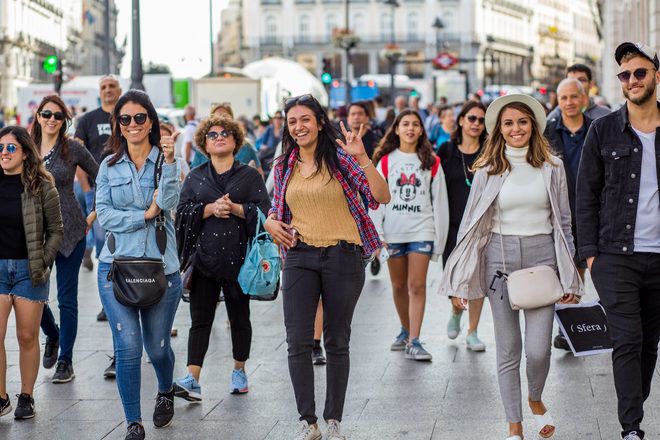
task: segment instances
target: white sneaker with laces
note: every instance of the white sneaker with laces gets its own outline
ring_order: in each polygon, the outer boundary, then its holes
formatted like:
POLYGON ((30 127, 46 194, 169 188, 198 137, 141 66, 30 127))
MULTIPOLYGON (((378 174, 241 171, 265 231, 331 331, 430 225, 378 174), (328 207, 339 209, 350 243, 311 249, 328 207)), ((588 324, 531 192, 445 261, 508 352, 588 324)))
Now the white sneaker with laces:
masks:
POLYGON ((622 439, 625 440, 642 440, 642 438, 638 436, 636 431, 633 431, 629 433, 622 439))
POLYGON ((340 422, 336 420, 328 420, 327 423, 328 430, 326 434, 326 440, 346 440, 346 437, 341 434, 340 427, 340 422))
POLYGON ((317 425, 310 425, 307 421, 303 421, 300 426, 299 430, 293 440, 322 440, 322 434, 317 425))

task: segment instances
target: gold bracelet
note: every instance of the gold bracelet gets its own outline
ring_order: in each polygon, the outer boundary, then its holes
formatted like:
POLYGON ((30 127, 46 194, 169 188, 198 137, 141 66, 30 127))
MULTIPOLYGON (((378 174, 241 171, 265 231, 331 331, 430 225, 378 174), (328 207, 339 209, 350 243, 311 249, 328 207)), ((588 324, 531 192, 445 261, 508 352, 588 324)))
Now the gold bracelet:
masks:
POLYGON ((366 165, 362 166, 358 164, 362 170, 366 170, 369 166, 373 165, 373 162, 369 161, 366 165))

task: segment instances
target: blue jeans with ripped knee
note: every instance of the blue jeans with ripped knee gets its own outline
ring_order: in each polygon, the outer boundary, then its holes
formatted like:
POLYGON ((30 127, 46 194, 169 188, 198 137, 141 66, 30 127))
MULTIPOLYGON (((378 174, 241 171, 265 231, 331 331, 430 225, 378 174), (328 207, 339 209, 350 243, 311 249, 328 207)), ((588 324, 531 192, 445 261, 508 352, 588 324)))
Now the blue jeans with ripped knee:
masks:
POLYGON ((115 298, 111 282, 106 279, 111 265, 100 262, 98 269, 98 283, 100 298, 107 315, 112 332, 116 369, 116 380, 123 406, 127 423, 141 421, 140 398, 141 368, 142 346, 146 351, 155 370, 158 382, 158 391, 163 393, 171 390, 173 383, 173 372, 175 357, 170 344, 170 334, 172 325, 182 292, 182 286, 179 272, 168 275, 168 289, 160 302, 146 309, 140 309, 123 306, 115 298))

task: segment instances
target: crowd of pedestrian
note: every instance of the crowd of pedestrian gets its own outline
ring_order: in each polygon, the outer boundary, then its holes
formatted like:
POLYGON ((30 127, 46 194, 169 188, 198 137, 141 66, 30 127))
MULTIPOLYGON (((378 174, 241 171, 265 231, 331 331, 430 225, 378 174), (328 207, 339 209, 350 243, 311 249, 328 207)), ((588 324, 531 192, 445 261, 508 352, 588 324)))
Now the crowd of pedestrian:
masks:
POLYGON ((476 97, 456 106, 441 102, 423 109, 417 96, 395 98, 393 108, 384 108, 381 99, 354 102, 336 112, 327 109, 311 94, 290 97, 270 119, 235 117, 230 102, 218 103, 199 121, 197 109, 187 105, 180 149, 176 127, 160 119, 148 95, 135 89, 123 93, 114 75, 99 80, 101 107, 76 118, 75 136, 68 135, 74 121, 71 111, 57 95, 43 97, 29 131, 13 124, 0 129, 0 225, 5 229, 0 238, 0 417, 14 409, 7 390, 5 341, 10 312, 14 311, 20 356, 21 387, 13 417, 26 420, 35 416, 34 386, 39 368, 39 326, 46 336, 42 365, 54 369, 53 384, 74 381, 74 350, 78 321, 78 277, 81 266, 97 272, 101 311, 96 319, 108 322, 115 350, 103 377, 116 379, 126 422, 126 440, 145 439, 141 403, 141 358, 144 350, 158 380, 152 422, 159 429, 172 424, 175 396, 192 403, 202 401, 202 370, 219 301, 226 303, 233 358, 228 390, 232 395, 249 393, 246 365, 252 344, 250 301, 282 298, 290 378, 301 425, 295 440, 345 440, 341 425, 349 381, 351 321, 364 286, 366 267, 375 275, 387 263, 397 324, 390 347, 412 361, 429 362, 433 356, 422 339, 430 261, 443 261, 439 291, 452 301, 445 334, 455 340, 462 331, 462 314, 467 311, 466 349, 481 353, 487 349, 477 332, 486 297, 493 317, 499 389, 510 440, 523 440, 521 361, 526 356, 527 399, 539 438, 551 438, 559 428, 542 396, 550 370, 551 347, 571 349, 563 333, 552 338, 555 304, 575 304, 583 294, 585 272, 588 268, 607 316, 613 343, 613 369, 622 439, 643 440, 643 406, 650 393, 660 338, 660 146, 660 104, 656 99, 660 65, 656 52, 644 44, 622 43, 615 52, 625 104, 613 112, 588 98, 594 80, 587 65, 572 65, 556 90, 557 108, 548 108, 531 96, 514 93, 497 98, 486 106, 476 97), (186 371, 175 379, 175 357, 169 341, 178 332, 172 325, 181 299, 191 303, 186 371), (316 411, 314 365, 327 365, 323 433, 316 411), (271 284, 272 259, 254 261, 246 256, 271 244, 282 264, 281 281, 271 284), (55 265, 59 325, 48 303, 51 268, 55 265), (544 285, 528 285, 524 299, 510 276, 524 272, 528 283, 543 275, 544 285), (270 295, 252 289, 244 280, 256 274, 270 295))

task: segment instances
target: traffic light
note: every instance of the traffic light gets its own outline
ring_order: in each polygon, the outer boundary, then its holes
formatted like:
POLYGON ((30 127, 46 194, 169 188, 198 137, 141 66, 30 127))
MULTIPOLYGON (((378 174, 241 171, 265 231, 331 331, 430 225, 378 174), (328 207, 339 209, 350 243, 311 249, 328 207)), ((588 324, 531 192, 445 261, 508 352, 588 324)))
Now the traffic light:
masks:
POLYGON ((43 69, 46 73, 51 74, 55 73, 57 71, 58 67, 59 58, 55 55, 49 55, 43 60, 43 64, 42 65, 43 69))
POLYGON ((332 78, 331 69, 332 71, 331 63, 331 59, 329 58, 323 58, 322 63, 322 72, 321 79, 324 85, 325 84, 329 84, 332 82, 332 78))

